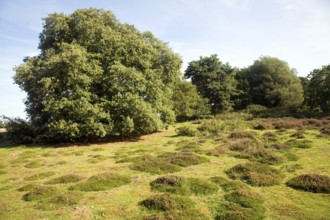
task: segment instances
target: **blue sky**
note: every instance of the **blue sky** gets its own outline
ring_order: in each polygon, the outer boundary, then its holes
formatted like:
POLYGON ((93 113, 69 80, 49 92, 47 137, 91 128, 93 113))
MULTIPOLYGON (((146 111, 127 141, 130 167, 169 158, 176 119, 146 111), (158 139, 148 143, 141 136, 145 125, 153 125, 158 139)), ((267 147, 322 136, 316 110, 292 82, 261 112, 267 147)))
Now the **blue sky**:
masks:
POLYGON ((189 61, 216 53, 222 61, 241 68, 250 65, 263 54, 279 58, 288 62, 291 68, 295 68, 300 76, 305 76, 314 69, 330 63, 330 0, 324 0, 69 0, 0 0, 0 115, 26 118, 23 101, 25 94, 13 82, 12 78, 14 74, 13 67, 22 63, 24 57, 38 54, 38 36, 42 29, 42 19, 52 12, 61 12, 68 14, 79 8, 85 8, 94 7, 112 11, 121 22, 132 24, 141 31, 151 31, 160 39, 168 43, 173 50, 181 55, 184 62, 183 71, 189 61))

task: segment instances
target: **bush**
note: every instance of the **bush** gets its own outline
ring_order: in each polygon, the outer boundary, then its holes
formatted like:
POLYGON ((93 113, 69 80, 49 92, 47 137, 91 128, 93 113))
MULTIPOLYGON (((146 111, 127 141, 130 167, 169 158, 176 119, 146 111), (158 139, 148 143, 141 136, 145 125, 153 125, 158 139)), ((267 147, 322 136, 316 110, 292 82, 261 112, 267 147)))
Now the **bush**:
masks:
POLYGON ((168 194, 161 194, 159 195, 155 195, 139 203, 141 205, 145 207, 150 210, 166 211, 173 210, 182 210, 192 208, 194 204, 193 203, 188 197, 185 197, 168 194))
POLYGON ((249 105, 245 108, 245 110, 246 112, 251 114, 255 116, 259 115, 268 109, 266 108, 268 107, 266 107, 262 105, 255 104, 251 104, 249 105))
POLYGON ((31 123, 22 119, 18 118, 11 118, 5 117, 6 123, 6 137, 11 141, 15 143, 25 144, 28 143, 33 143, 36 137, 34 130, 31 123))
POLYGON ((317 193, 330 193, 330 177, 324 175, 316 174, 304 174, 299 176, 298 176, 291 179, 286 183, 286 185, 295 189, 303 190, 305 191, 317 193))
POLYGON ((202 134, 206 136, 209 135, 215 136, 219 134, 223 131, 223 122, 219 120, 213 119, 211 120, 203 120, 202 124, 197 128, 202 134))
POLYGON ((33 175, 25 178, 24 179, 29 181, 34 180, 41 179, 55 175, 55 172, 51 171, 47 171, 49 172, 44 172, 36 174, 33 175))
POLYGON ((187 126, 182 126, 184 127, 180 127, 175 130, 178 135, 181 136, 188 136, 190 137, 197 136, 199 132, 198 131, 195 127, 187 126))
POLYGON ((239 179, 246 183, 247 183, 253 186, 270 186, 275 185, 280 183, 283 178, 283 176, 280 171, 269 166, 264 164, 253 162, 248 162, 244 164, 239 164, 230 169, 226 171, 226 173, 230 178, 235 179, 239 179))
POLYGON ((57 188, 50 186, 37 186, 33 188, 32 189, 32 190, 26 194, 24 195, 22 199, 26 201, 31 201, 40 200, 51 197, 57 194, 58 192, 57 188))
POLYGON ((67 174, 69 175, 60 176, 62 177, 55 178, 46 182, 46 184, 60 184, 73 183, 78 182, 84 179, 85 179, 85 177, 75 174, 67 174))
POLYGON ((89 191, 98 191, 109 190, 113 188, 119 187, 126 184, 130 183, 131 181, 130 177, 126 175, 122 175, 113 173, 102 173, 91 177, 87 180, 83 182, 81 182, 69 188, 70 190, 89 191))

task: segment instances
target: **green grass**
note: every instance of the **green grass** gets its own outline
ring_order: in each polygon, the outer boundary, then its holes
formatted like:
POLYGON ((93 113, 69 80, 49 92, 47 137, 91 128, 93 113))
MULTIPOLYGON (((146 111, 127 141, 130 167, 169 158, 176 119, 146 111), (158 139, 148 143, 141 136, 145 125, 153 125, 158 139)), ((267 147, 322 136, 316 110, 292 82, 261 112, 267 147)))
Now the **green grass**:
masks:
POLYGON ((329 209, 330 201, 327 191, 327 181, 314 174, 330 177, 330 140, 327 134, 318 135, 325 126, 321 120, 293 119, 259 119, 247 120, 243 117, 234 114, 228 116, 224 115, 207 121, 202 120, 175 124, 168 129, 130 141, 122 141, 74 146, 63 145, 51 146, 21 145, 0 147, 0 219, 27 219, 61 219, 65 220, 76 219, 163 219, 261 219, 280 220, 311 219, 321 220, 330 219, 329 209), (192 137, 178 136, 175 129, 184 126, 198 128, 200 135, 192 137), (304 124, 303 138, 298 138, 301 125, 304 124), (139 205, 145 200, 149 201, 149 206, 139 205), (258 125, 262 125, 263 129, 253 129, 258 125), (276 124, 280 129, 275 129, 276 124))

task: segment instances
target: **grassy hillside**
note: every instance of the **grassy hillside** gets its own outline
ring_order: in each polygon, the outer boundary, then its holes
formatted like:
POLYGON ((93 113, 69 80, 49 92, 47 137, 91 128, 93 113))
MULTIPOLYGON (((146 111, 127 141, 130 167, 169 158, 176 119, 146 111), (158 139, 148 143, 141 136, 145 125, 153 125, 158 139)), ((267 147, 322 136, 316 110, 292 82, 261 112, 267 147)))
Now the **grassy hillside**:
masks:
POLYGON ((4 146, 0 148, 0 219, 179 219, 330 219, 329 209, 330 205, 330 140, 329 131, 330 119, 320 119, 300 120, 291 118, 275 119, 258 119, 250 120, 244 115, 234 114, 215 119, 176 124, 168 129, 133 141, 61 147, 57 146, 4 146), (178 136, 176 130, 183 136, 178 136))

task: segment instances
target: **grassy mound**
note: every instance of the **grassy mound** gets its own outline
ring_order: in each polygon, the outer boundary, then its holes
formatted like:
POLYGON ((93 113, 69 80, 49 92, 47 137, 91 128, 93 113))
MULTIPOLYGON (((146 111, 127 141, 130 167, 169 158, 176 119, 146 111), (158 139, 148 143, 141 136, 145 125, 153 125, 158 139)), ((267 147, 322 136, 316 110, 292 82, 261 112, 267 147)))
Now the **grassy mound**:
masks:
POLYGON ((91 177, 87 180, 83 182, 77 183, 76 185, 72 186, 69 188, 70 190, 89 191, 98 191, 107 190, 121 186, 130 183, 131 181, 130 177, 126 175, 123 175, 111 173, 102 173, 91 177))
POLYGON ((216 156, 218 157, 227 153, 229 149, 227 148, 229 147, 224 146, 221 146, 214 148, 206 151, 206 154, 212 156, 216 156))
POLYGON ((244 139, 238 139, 238 140, 236 139, 230 142, 230 144, 229 149, 233 151, 237 151, 241 152, 246 150, 247 149, 251 147, 253 147, 257 146, 257 143, 253 140, 246 138, 242 138, 244 139))
POLYGON ((158 160, 154 159, 153 160, 145 161, 140 161, 136 162, 129 166, 130 169, 140 171, 149 173, 154 174, 161 174, 177 172, 181 170, 182 169, 178 166, 168 162, 162 160, 158 160))
POLYGON ((236 130, 232 132, 231 132, 229 136, 229 138, 234 139, 241 139, 245 138, 254 140, 255 138, 253 133, 251 132, 246 131, 242 130, 236 130))
POLYGON ((49 172, 44 172, 36 174, 33 175, 25 178, 23 179, 30 181, 40 179, 46 178, 51 176, 55 175, 55 172, 51 171, 47 171, 49 172))
POLYGON ((85 177, 75 174, 67 174, 69 175, 60 176, 62 177, 55 178, 46 182, 46 184, 60 184, 73 183, 78 182, 86 178, 83 178, 85 177))
POLYGON ((162 158, 166 161, 168 161, 173 164, 184 167, 189 167, 187 166, 195 165, 207 162, 209 162, 209 159, 205 158, 207 157, 200 156, 192 152, 186 151, 182 151, 182 152, 170 154, 166 154, 162 156, 159 157, 162 158))
POLYGON ((26 191, 30 191, 31 190, 37 186, 36 184, 29 184, 25 185, 17 189, 17 191, 22 192, 26 191))
POLYGON ((229 191, 235 190, 239 188, 244 186, 244 184, 238 181, 231 181, 223 177, 217 176, 216 177, 212 177, 211 176, 210 181, 216 184, 226 191, 228 192, 229 191))
POLYGON ((291 147, 300 148, 302 149, 311 148, 311 144, 312 142, 308 140, 300 140, 292 139, 288 141, 285 143, 291 147))
POLYGON ((67 207, 77 205, 82 198, 82 194, 75 192, 65 192, 65 193, 58 195, 46 200, 44 200, 38 203, 36 207, 37 209, 46 210, 51 210, 58 209, 63 207, 67 207))
POLYGON ((264 164, 253 162, 249 162, 244 164, 239 164, 226 171, 226 173, 230 178, 235 179, 239 179, 246 183, 247 183, 253 186, 270 186, 275 185, 280 183, 280 182, 283 178, 283 176, 280 171, 269 166, 264 164))
POLYGON ((200 212, 200 210, 192 209, 189 209, 185 210, 172 210, 157 214, 149 216, 143 218, 143 220, 208 220, 212 219, 208 216, 200 212))
POLYGON ((26 168, 39 168, 45 165, 43 163, 42 161, 33 161, 25 165, 26 168))
POLYGON ((207 195, 216 193, 219 189, 219 187, 214 183, 210 181, 200 179, 196 178, 187 178, 187 179, 180 177, 170 175, 172 176, 165 176, 158 178, 152 182, 150 184, 152 190, 177 194, 184 195, 192 195, 190 194, 199 195, 207 195))
POLYGON ((187 197, 179 196, 168 194, 161 194, 159 195, 155 195, 139 203, 141 205, 145 207, 150 210, 166 211, 173 210, 183 210, 187 209, 192 208, 194 204, 193 204, 192 200, 187 197))
POLYGON ((305 191, 317 193, 330 193, 330 177, 324 175, 316 174, 304 174, 299 176, 298 176, 291 179, 286 183, 286 185, 295 189, 303 190, 305 191))
POLYGON ((221 208, 221 210, 215 218, 217 220, 260 220, 265 219, 263 207, 257 207, 261 210, 256 210, 253 208, 247 208, 243 207, 238 204, 234 203, 230 203, 221 208))
POLYGON ((32 189, 32 190, 26 194, 24 195, 22 199, 26 201, 31 201, 40 200, 51 197, 57 194, 58 191, 57 188, 50 186, 37 186, 33 188, 32 189))

